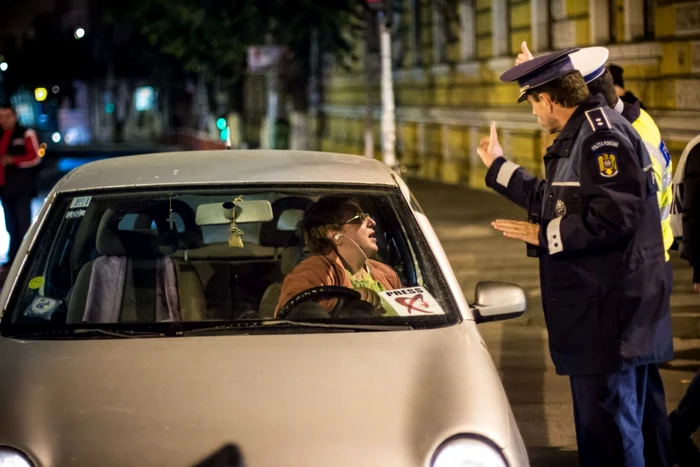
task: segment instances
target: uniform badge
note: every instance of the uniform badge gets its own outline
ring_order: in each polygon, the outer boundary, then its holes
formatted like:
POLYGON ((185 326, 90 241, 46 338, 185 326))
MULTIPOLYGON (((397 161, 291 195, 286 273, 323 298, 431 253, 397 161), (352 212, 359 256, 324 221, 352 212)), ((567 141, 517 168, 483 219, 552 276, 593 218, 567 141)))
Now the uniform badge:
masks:
POLYGON ((599 166, 600 170, 600 174, 605 177, 612 177, 618 174, 618 170, 615 157, 613 154, 603 154, 598 157, 599 166))
POLYGON ((560 217, 565 215, 567 209, 565 203, 561 200, 557 200, 555 206, 555 213, 557 217, 560 217))

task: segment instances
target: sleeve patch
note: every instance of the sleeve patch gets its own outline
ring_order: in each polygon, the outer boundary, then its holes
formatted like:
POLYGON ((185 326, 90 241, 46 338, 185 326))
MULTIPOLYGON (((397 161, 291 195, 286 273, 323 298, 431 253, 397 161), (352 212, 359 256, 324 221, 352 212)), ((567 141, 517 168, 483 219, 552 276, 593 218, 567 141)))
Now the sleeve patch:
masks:
POLYGON ((601 108, 597 108, 584 112, 594 132, 603 129, 611 129, 611 126, 603 109, 601 108))
POLYGON ((604 153, 598 156, 598 160, 600 175, 608 178, 613 177, 618 174, 618 169, 616 159, 614 154, 604 153))

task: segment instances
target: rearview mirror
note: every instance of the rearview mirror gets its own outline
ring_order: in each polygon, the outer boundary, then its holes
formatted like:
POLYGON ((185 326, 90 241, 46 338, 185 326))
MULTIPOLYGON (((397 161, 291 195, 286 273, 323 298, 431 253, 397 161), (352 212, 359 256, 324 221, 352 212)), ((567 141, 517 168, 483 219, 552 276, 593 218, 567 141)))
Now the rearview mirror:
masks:
POLYGON ((525 294, 521 287, 511 283, 492 281, 484 281, 477 284, 475 290, 475 303, 471 305, 475 319, 477 323, 509 319, 518 317, 523 314, 526 308, 526 299, 525 294))
MULTIPOLYGON (((266 200, 251 200, 249 201, 238 201, 235 205, 235 220, 237 224, 250 223, 267 222, 273 220, 273 214, 270 202, 266 200)), ((230 224, 233 212, 234 206, 232 202, 204 204, 197 206, 195 223, 198 225, 211 225, 230 224)))

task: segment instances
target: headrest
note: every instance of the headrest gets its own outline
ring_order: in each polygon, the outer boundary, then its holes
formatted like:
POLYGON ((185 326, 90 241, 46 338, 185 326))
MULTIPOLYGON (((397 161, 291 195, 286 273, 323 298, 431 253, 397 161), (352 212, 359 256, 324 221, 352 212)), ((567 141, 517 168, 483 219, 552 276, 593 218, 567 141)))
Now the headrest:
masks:
POLYGON ((280 267, 282 274, 286 276, 300 263, 303 258, 304 254, 302 246, 291 246, 283 249, 280 260, 281 260, 280 267))
POLYGON ((164 231, 168 230, 167 225, 171 207, 174 214, 180 217, 184 226, 184 231, 179 233, 179 247, 183 249, 191 249, 200 247, 203 244, 201 227, 195 223, 195 212, 186 202, 176 199, 169 201, 162 201, 152 205, 142 210, 141 213, 145 214, 155 221, 160 231, 164 231))
POLYGON ((297 240, 295 229, 291 230, 279 230, 280 218, 285 211, 292 210, 300 210, 305 212, 308 206, 311 204, 312 200, 301 197, 286 197, 278 200, 272 203, 273 219, 268 222, 261 223, 260 232, 260 245, 271 247, 284 247, 290 245, 297 240))
MULTIPOLYGON (((147 224, 149 229, 119 230, 118 225, 124 214, 119 213, 110 208, 103 215, 97 230, 96 245, 97 251, 100 255, 111 256, 123 256, 143 258, 156 257, 170 254, 177 250, 178 236, 176 232, 161 232, 150 230, 150 220, 147 224)), ((137 216, 134 227, 142 227, 146 225, 146 221, 141 216, 137 216)))

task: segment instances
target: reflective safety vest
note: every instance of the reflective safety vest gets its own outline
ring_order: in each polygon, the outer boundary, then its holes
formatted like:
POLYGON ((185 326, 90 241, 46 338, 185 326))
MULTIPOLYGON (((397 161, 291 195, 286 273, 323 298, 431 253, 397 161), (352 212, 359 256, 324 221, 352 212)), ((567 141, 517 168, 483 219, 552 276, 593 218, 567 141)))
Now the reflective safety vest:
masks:
POLYGON ((673 198, 672 179, 672 164, 671 157, 662 139, 658 128, 653 120, 646 111, 640 108, 640 114, 638 118, 632 122, 632 126, 640 135, 648 151, 652 161, 652 166, 656 182, 659 188, 657 196, 660 212, 664 248, 666 261, 670 259, 668 252, 674 240, 674 236, 671 228, 670 217, 670 212, 673 198))

